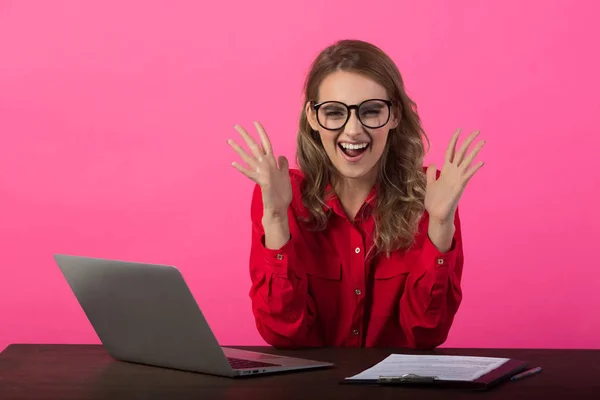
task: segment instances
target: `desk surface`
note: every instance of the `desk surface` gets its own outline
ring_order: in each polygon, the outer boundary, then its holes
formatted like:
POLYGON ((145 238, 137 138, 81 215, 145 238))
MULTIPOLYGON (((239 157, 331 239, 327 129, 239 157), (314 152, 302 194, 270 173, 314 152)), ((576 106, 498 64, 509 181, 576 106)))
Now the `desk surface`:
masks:
POLYGON ((172 399, 188 398, 207 399, 305 399, 310 397, 333 399, 337 398, 350 399, 442 399, 468 398, 505 399, 570 398, 576 399, 599 398, 600 392, 600 350, 537 350, 515 349, 439 349, 433 352, 412 352, 420 354, 451 354, 508 357, 526 360, 533 366, 540 366, 544 369, 541 374, 519 381, 507 382, 489 391, 477 392, 451 389, 340 385, 338 381, 359 372, 394 352, 398 353, 407 352, 381 349, 321 349, 294 351, 280 351, 265 347, 239 347, 246 349, 330 361, 336 364, 335 368, 321 370, 252 377, 239 380, 115 361, 99 345, 53 345, 19 344, 10 346, 0 354, 0 400, 25 399, 172 399))

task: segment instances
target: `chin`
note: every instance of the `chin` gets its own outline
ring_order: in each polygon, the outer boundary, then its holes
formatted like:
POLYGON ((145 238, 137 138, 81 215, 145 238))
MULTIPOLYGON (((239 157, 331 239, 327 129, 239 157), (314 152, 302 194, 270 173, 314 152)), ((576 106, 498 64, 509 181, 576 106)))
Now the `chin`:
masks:
POLYGON ((373 172, 374 165, 369 166, 365 165, 366 166, 359 165, 355 166, 344 165, 340 166, 336 166, 337 169, 341 176, 347 179, 360 179, 370 177, 373 172))

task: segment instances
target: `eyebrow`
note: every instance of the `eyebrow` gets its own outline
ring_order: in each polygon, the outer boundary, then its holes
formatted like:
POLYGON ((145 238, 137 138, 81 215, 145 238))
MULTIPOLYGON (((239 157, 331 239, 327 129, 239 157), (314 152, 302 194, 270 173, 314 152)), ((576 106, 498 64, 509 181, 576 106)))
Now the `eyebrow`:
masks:
POLYGON ((380 108, 378 109, 384 108, 384 105, 380 103, 374 103, 370 104, 363 104, 363 106, 365 106, 369 108, 380 108))
POLYGON ((341 104, 339 104, 335 103, 337 104, 325 104, 324 103, 323 108, 328 109, 334 108, 339 109, 345 109, 345 107, 341 104))

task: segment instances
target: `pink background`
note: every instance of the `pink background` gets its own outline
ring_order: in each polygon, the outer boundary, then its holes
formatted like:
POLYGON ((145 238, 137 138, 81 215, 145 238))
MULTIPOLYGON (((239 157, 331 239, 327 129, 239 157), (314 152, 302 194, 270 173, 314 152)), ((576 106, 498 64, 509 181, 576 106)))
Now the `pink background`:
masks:
POLYGON ((505 347, 600 348, 600 276, 597 193, 600 113, 599 6, 596 1, 350 1, 130 1, 12 1, 0 1, 0 349, 14 342, 98 343, 96 336, 51 257, 56 252, 178 265, 222 344, 264 344, 255 329, 248 296, 249 208, 252 184, 229 165, 236 158, 225 140, 236 135, 232 127, 238 122, 250 128, 253 118, 264 122, 277 151, 293 158, 302 82, 310 62, 323 47, 340 38, 361 38, 381 46, 399 65, 434 145, 427 159, 439 162, 451 133, 459 126, 468 131, 479 129, 488 143, 481 158, 487 163, 469 187, 461 203, 465 237, 464 300, 446 346, 505 347))

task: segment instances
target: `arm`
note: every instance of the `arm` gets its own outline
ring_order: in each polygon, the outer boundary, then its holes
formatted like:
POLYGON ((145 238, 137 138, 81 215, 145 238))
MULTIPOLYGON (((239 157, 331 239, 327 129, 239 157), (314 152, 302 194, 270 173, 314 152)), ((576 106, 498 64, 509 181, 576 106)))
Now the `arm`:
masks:
POLYGON ((462 241, 459 216, 457 210, 454 220, 454 234, 448 251, 440 251, 433 242, 438 243, 438 237, 443 237, 447 230, 438 231, 430 226, 418 259, 418 263, 408 276, 405 286, 405 290, 400 302, 400 322, 411 347, 426 349, 434 348, 442 344, 446 339, 462 299, 461 282, 463 263, 462 241))
POLYGON ((301 237, 296 219, 289 208, 287 221, 273 223, 268 219, 263 219, 263 207, 260 188, 257 184, 254 191, 251 208, 252 232, 250 263, 251 288, 250 293, 252 308, 258 331, 266 342, 272 346, 282 348, 323 346, 322 340, 315 327, 316 309, 314 301, 308 293, 307 279, 302 263, 299 248, 301 237))
POLYGON ((474 159, 483 147, 486 141, 479 141, 474 149, 468 153, 468 148, 478 135, 479 131, 472 133, 456 152, 456 147, 460 133, 460 129, 454 133, 446 151, 443 168, 439 172, 433 163, 426 170, 427 181, 424 203, 427 214, 427 232, 414 269, 409 273, 405 285, 405 291, 400 302, 400 321, 410 345, 417 348, 433 348, 442 344, 446 339, 462 299, 461 282, 463 263, 463 256, 461 230, 458 212, 458 202, 467 184, 474 174, 483 166, 483 161, 473 165, 474 159))

